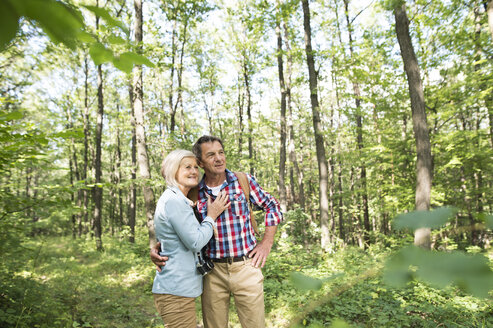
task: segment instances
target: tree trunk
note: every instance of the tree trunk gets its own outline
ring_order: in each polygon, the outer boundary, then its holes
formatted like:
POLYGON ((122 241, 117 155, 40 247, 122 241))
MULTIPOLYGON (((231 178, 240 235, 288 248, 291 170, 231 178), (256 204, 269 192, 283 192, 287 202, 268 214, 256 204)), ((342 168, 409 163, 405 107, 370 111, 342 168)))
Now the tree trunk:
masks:
MULTIPOLYGON (((408 81, 411 103, 413 126, 415 137, 417 158, 416 167, 416 191, 415 206, 417 211, 428 211, 430 206, 432 175, 432 166, 431 147, 425 109, 424 91, 417 59, 414 51, 409 32, 409 21, 406 12, 406 6, 404 4, 394 8, 394 12, 396 24, 396 32, 404 64, 404 69, 406 73, 408 81)), ((431 244, 430 235, 432 231, 428 228, 420 228, 415 231, 414 244, 426 248, 430 248, 431 244)))
POLYGON ((303 13, 304 17, 305 45, 305 50, 307 58, 307 63, 309 75, 310 96, 312 111, 313 126, 314 130, 317 158, 319 177, 319 192, 320 220, 322 233, 321 236, 321 245, 323 250, 328 250, 330 240, 328 222, 329 217, 328 204, 328 166, 325 154, 325 149, 320 115, 320 111, 318 97, 317 74, 315 70, 315 66, 311 40, 310 13, 308 0, 302 0, 303 13))
POLYGON ((288 135, 288 147, 289 159, 292 164, 290 168, 290 186, 291 198, 293 201, 297 201, 301 209, 305 209, 305 200, 303 178, 303 173, 300 171, 296 154, 295 139, 291 92, 291 80, 293 61, 289 40, 289 33, 286 18, 285 19, 282 24, 284 35, 284 43, 286 48, 287 58, 287 78, 285 82, 286 94, 286 103, 288 115, 287 125, 288 135), (295 184, 298 191, 296 198, 295 189, 295 184), (294 176, 296 173, 297 179, 295 180, 294 176))
MULTIPOLYGON (((280 22, 280 18, 277 18, 276 24, 277 46, 277 52, 278 70, 280 89, 281 96, 280 113, 280 150, 279 173, 279 189, 281 209, 285 213, 287 209, 287 201, 285 180, 286 168, 286 97, 286 89, 284 77, 284 73, 282 49, 282 40, 280 22)), ((280 8, 278 8, 278 15, 281 16, 280 8)))
POLYGON ((247 112, 248 134, 247 138, 248 142, 248 152, 249 164, 250 174, 254 176, 253 153, 253 140, 252 142, 253 128, 251 110, 252 104, 251 99, 250 80, 250 76, 247 64, 247 58, 244 54, 243 71, 244 81, 245 85, 247 112))
MULTIPOLYGON (((153 190, 148 184, 151 178, 147 151, 146 142, 146 137, 144 123, 143 98, 143 78, 142 65, 136 65, 134 69, 133 86, 133 106, 135 118, 136 141, 137 149, 138 162, 140 177, 143 181, 143 192, 149 237, 149 242, 151 248, 156 241, 153 218, 155 207, 155 199, 153 190)), ((135 16, 135 41, 138 46, 138 52, 142 52, 143 27, 142 0, 134 0, 135 16)))
MULTIPOLYGON (((370 242, 368 233, 371 231, 369 219, 368 198, 367 190, 366 167, 363 160, 360 166, 360 180, 362 187, 362 199, 365 235, 364 234, 366 243, 370 242)), ((353 90, 355 98, 356 112, 357 138, 357 145, 360 157, 363 147, 363 135, 361 107, 361 97, 359 84, 353 75, 353 90)), ((347 25, 349 41, 350 59, 354 59, 352 27, 349 17, 348 6, 350 0, 344 0, 345 10, 345 14, 347 25)))
POLYGON ((95 138, 96 142, 96 152, 94 160, 95 184, 93 188, 94 216, 93 214, 93 229, 96 240, 96 247, 99 252, 103 250, 101 235, 102 235, 102 226, 101 222, 102 218, 102 201, 103 193, 101 181, 102 176, 101 159, 101 151, 104 109, 103 88, 103 74, 101 65, 97 65, 98 107, 95 138))
MULTIPOLYGON (((84 113, 83 118, 84 140, 84 150, 83 157, 84 161, 83 165, 83 169, 81 177, 87 187, 88 181, 89 151, 89 141, 90 135, 89 124, 88 85, 88 80, 89 74, 87 53, 84 59, 84 113)), ((82 189, 83 197, 83 206, 78 225, 78 236, 81 237, 82 233, 87 227, 89 219, 88 216, 89 212, 88 210, 89 200, 89 196, 87 188, 82 189)))
POLYGON ((135 116, 133 103, 134 99, 133 94, 133 87, 131 83, 129 85, 129 98, 131 106, 131 117, 132 129, 131 152, 131 180, 130 189, 128 197, 128 224, 130 231, 129 238, 129 242, 134 243, 135 241, 135 234, 136 212, 136 201, 137 197, 136 182, 136 171, 137 167, 136 152, 136 141, 135 116))
MULTIPOLYGON (((80 174, 79 169, 76 149, 75 145, 75 141, 73 137, 71 137, 69 148, 70 183, 72 188, 74 188, 74 176, 76 181, 80 181, 80 174)), ((75 239, 77 236, 77 225, 81 218, 81 214, 79 211, 76 215, 75 212, 72 216, 72 237, 75 239)), ((80 208, 82 201, 82 194, 81 189, 78 189, 76 194, 74 190, 70 196, 73 204, 76 200, 76 203, 77 208, 80 208), (77 194, 77 200, 74 199, 77 194)), ((73 129, 73 124, 72 115, 69 105, 66 110, 68 123, 67 128, 69 129, 73 129)))

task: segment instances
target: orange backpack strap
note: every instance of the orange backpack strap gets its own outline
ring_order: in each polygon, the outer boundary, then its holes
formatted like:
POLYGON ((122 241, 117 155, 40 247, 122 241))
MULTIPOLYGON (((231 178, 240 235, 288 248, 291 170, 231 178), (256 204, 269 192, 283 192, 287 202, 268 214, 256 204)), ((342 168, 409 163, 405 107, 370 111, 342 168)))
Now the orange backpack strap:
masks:
POLYGON ((234 172, 234 173, 237 177, 239 181, 240 186, 244 193, 248 204, 250 215, 250 220, 253 228, 256 235, 259 236, 259 233, 256 221, 254 217, 250 200, 250 186, 246 174, 242 172, 234 172))

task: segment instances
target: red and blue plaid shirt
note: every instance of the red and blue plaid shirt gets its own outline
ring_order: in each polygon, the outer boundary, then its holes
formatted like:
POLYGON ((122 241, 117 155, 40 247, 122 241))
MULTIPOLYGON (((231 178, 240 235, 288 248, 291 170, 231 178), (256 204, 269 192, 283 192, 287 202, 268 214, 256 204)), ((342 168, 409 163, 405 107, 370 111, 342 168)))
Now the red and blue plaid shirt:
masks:
MULTIPOLYGON (((210 258, 216 258, 235 257, 247 255, 256 245, 256 240, 253 228, 251 224, 249 210, 248 202, 242 190, 238 179, 233 172, 226 170, 226 180, 221 186, 220 191, 225 190, 229 195, 231 206, 222 213, 216 220, 217 228, 217 234, 209 241, 206 253, 210 258)), ((277 226, 283 219, 279 203, 274 197, 261 188, 253 176, 246 174, 250 185, 250 201, 261 208, 265 211, 265 226, 277 226)), ((199 184, 197 208, 203 220, 207 214, 207 201, 206 192, 214 200, 211 190, 205 185, 204 178, 199 184)))

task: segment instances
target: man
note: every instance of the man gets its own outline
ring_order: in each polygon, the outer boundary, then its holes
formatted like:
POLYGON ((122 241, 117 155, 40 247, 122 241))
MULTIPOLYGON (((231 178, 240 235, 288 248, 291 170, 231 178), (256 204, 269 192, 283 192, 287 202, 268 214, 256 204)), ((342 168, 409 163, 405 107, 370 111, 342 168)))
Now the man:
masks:
MULTIPOLYGON (((265 318, 263 288, 263 276, 261 271, 271 250, 278 224, 283 220, 279 204, 276 199, 261 188, 252 176, 247 175, 250 188, 250 201, 265 210, 265 222, 266 226, 263 239, 257 243, 250 219, 248 200, 242 190, 237 176, 226 168, 226 159, 223 144, 219 138, 212 136, 201 136, 194 145, 192 150, 197 158, 199 165, 204 171, 205 175, 199 184, 197 209, 204 220, 207 212, 207 197, 214 198, 223 190, 229 193, 231 204, 217 219, 217 233, 210 241, 205 252, 214 263, 214 269, 204 277, 204 288, 202 296, 202 308, 205 328, 228 328, 228 319, 230 295, 234 296, 237 313, 243 328, 257 328, 265 327, 265 318)), ((156 265, 163 266, 166 259, 160 257, 154 248, 151 252, 151 258, 156 265)))

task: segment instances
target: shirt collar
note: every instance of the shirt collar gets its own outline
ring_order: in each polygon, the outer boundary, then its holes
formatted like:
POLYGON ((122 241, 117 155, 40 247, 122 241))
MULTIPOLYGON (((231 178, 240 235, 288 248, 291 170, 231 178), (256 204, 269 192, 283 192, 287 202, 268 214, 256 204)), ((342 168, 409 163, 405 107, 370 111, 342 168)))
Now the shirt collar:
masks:
MULTIPOLYGON (((232 183, 237 180, 238 180, 237 176, 231 171, 227 169, 226 170, 226 181, 228 185, 232 183)), ((205 179, 205 173, 202 179, 199 184, 199 190, 205 189, 206 188, 205 179)))

